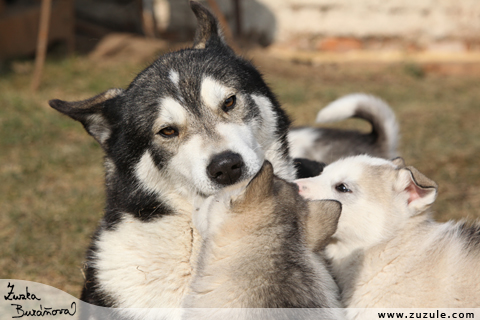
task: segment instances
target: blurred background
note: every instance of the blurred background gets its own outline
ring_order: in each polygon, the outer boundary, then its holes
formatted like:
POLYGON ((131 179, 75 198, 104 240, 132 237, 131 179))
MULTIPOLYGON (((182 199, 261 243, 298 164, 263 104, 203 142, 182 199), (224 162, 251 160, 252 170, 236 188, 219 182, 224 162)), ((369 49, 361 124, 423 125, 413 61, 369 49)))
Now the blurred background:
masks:
MULTIPOLYGON (((102 150, 79 124, 51 109, 46 102, 50 99, 76 100, 88 98, 112 87, 126 87, 134 77, 160 54, 189 46, 193 37, 196 21, 186 0, 0 0, 0 244, 0 277, 36 281, 54 286, 78 297, 83 283, 82 265, 85 251, 103 212, 104 203, 102 150)), ((398 119, 402 136, 399 152, 408 164, 416 167, 439 184, 439 197, 433 208, 434 217, 441 221, 466 218, 473 220, 480 216, 480 1, 473 0, 210 0, 203 2, 217 14, 231 46, 259 68, 296 125, 312 125, 317 112, 330 101, 352 92, 365 92, 379 96, 391 105, 398 119)), ((349 120, 334 126, 365 131, 371 129, 361 121, 349 120)))

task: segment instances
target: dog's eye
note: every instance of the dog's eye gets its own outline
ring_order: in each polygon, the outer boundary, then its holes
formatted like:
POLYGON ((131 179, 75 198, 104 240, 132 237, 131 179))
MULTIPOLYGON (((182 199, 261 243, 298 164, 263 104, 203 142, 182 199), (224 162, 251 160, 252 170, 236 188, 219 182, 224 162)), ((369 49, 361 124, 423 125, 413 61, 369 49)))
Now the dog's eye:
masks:
POLYGON ((177 136, 178 136, 179 133, 177 129, 173 127, 166 127, 159 131, 159 134, 164 137, 171 138, 177 136))
POLYGON ((342 183, 341 183, 337 185, 336 184, 335 189, 339 192, 346 193, 350 193, 352 192, 348 187, 346 184, 342 183))
POLYGON ((233 95, 231 96, 225 100, 223 104, 222 109, 225 112, 227 112, 231 110, 235 107, 236 103, 236 97, 237 96, 233 95))

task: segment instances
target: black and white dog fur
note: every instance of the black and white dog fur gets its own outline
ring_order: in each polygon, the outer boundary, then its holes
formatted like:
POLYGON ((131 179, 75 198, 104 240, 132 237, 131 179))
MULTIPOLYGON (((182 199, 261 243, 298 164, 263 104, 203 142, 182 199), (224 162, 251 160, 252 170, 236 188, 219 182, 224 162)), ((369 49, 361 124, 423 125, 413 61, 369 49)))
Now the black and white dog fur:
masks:
POLYGON ((343 157, 366 154, 387 159, 391 159, 397 156, 397 149, 399 137, 399 129, 394 112, 386 102, 374 96, 361 93, 357 93, 344 96, 330 103, 317 114, 316 123, 327 123, 341 121, 350 118, 358 118, 368 121, 372 127, 371 133, 362 133, 358 131, 315 127, 304 127, 292 128, 289 133, 288 138, 291 147, 290 154, 293 158, 305 158, 325 163, 331 163, 343 157))
MULTIPOLYGON (((295 178, 295 167, 289 155, 287 133, 290 122, 275 97, 253 65, 235 54, 224 42, 215 17, 201 5, 192 1, 191 5, 199 24, 193 47, 163 55, 138 75, 127 89, 111 89, 87 100, 72 102, 51 99, 50 106, 82 123, 85 128, 100 144, 105 152, 106 188, 106 209, 87 254, 85 269, 86 279, 81 299, 94 305, 121 308, 180 308, 194 274, 199 247, 199 236, 192 223, 192 216, 205 198, 230 185, 251 179, 260 169, 265 160, 270 161, 277 176, 290 181, 295 178)), ((150 312, 146 309, 131 311, 136 317, 146 318, 150 312)))

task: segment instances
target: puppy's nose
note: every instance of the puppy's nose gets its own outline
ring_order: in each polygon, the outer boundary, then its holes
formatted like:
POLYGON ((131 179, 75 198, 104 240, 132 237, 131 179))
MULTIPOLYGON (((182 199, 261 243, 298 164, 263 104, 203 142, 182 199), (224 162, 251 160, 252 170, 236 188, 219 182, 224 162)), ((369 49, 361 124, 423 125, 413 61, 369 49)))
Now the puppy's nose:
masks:
POLYGON ((308 186, 300 179, 301 180, 297 180, 293 181, 297 184, 298 188, 299 194, 304 195, 307 191, 308 193, 308 186))
POLYGON ((214 156, 210 163, 207 167, 207 174, 210 179, 215 182, 221 185, 230 185, 236 183, 239 179, 241 177, 244 166, 244 163, 242 158, 239 154, 228 151, 214 156))

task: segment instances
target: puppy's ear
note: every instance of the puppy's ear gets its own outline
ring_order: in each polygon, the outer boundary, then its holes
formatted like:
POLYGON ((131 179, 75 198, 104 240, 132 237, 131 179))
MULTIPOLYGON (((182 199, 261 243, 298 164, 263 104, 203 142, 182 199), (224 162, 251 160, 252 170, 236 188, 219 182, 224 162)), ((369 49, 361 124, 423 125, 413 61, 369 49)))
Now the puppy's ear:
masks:
POLYGON ((49 101, 49 105, 53 108, 62 113, 69 116, 73 119, 81 122, 89 134, 92 135, 103 147, 105 142, 109 138, 111 131, 111 125, 104 115, 104 108, 107 102, 120 95, 123 91, 123 89, 116 89, 110 89, 98 95, 86 100, 70 102, 56 99, 49 101))
POLYGON ((391 160, 393 164, 400 168, 402 168, 406 166, 405 163, 404 159, 402 157, 399 157, 395 158, 391 160))
POLYGON ((244 200, 250 203, 260 203, 263 201, 273 193, 273 182, 274 177, 273 166, 269 161, 265 161, 261 169, 248 184, 245 191, 244 196, 244 200))
POLYGON ((435 201, 437 194, 438 187, 436 183, 421 173, 416 168, 409 166, 399 169, 395 188, 398 192, 407 194, 407 205, 413 215, 424 211, 435 201))
POLYGON ((195 15, 197 19, 198 24, 195 35, 193 47, 195 49, 203 49, 214 43, 223 45, 227 46, 225 41, 223 37, 222 31, 216 18, 206 7, 199 3, 195 1, 190 0, 190 6, 195 15))
POLYGON ((340 202, 333 200, 317 200, 308 202, 309 210, 308 214, 306 217, 306 235, 308 247, 315 252, 321 251, 329 242, 330 237, 336 232, 339 219, 341 214, 342 206, 340 202))

